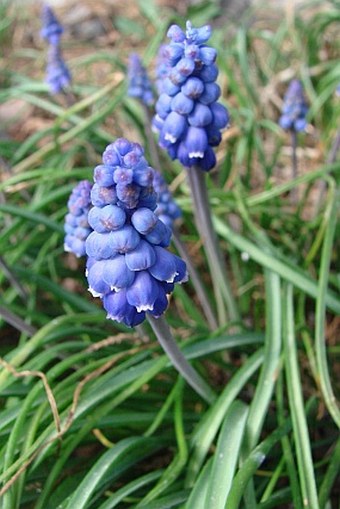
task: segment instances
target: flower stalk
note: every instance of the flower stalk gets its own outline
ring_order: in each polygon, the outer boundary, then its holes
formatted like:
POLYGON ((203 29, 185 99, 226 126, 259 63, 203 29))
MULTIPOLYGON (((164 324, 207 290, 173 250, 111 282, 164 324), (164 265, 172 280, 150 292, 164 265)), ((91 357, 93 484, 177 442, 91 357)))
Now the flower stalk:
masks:
POLYGON ((213 281, 214 289, 218 307, 219 320, 221 325, 225 323, 226 319, 222 298, 226 305, 229 319, 235 322, 239 321, 239 314, 232 292, 225 268, 223 263, 223 259, 212 222, 208 195, 206 187, 204 174, 200 168, 194 167, 187 169, 188 180, 194 206, 195 219, 197 228, 202 238, 208 261, 213 281))
POLYGON ((180 350, 176 342, 171 333, 169 326, 163 317, 156 318, 148 313, 147 318, 161 346, 177 370, 194 390, 208 403, 211 404, 216 400, 216 396, 214 392, 210 387, 192 366, 188 362, 180 350))

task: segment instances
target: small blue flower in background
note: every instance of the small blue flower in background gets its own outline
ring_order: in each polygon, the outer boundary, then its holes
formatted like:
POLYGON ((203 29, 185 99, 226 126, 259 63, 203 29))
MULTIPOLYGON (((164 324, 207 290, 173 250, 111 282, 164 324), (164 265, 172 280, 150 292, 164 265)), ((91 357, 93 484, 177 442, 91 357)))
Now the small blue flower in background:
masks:
POLYGON ((168 74, 170 65, 168 61, 167 54, 167 45, 162 44, 159 49, 157 54, 156 61, 156 66, 155 71, 156 77, 155 84, 157 91, 159 95, 163 92, 164 81, 168 74))
POLYGON ((69 70, 63 59, 59 46, 51 45, 48 51, 46 73, 45 80, 49 87, 51 93, 56 94, 62 92, 70 85, 71 81, 71 75, 69 70))
POLYGON ((73 190, 68 201, 68 213, 65 218, 65 222, 64 229, 66 234, 64 244, 64 249, 65 251, 74 253, 77 257, 85 256, 86 252, 85 247, 85 242, 92 230, 88 222, 88 215, 89 211, 92 206, 90 196, 92 185, 89 181, 85 180, 80 182, 73 190))
POLYGON ((155 209, 155 213, 161 221, 165 224, 172 230, 174 221, 181 217, 182 213, 180 208, 174 200, 166 182, 162 175, 158 171, 154 170, 154 175, 153 184, 154 188, 158 195, 157 202, 157 208, 155 209))
POLYGON ((62 26, 57 19, 51 7, 46 4, 44 4, 42 8, 42 14, 41 16, 42 20, 42 24, 41 35, 44 39, 48 41, 48 43, 54 45, 58 45, 60 41, 60 38, 64 30, 62 26))
POLYGON ((167 150, 172 159, 178 159, 185 166, 190 167, 195 165, 206 171, 212 169, 216 163, 216 159, 213 147, 218 146, 221 140, 221 130, 229 124, 229 115, 227 109, 221 104, 217 102, 221 93, 220 87, 216 82, 218 74, 218 69, 215 63, 217 53, 215 49, 204 44, 210 39, 211 31, 209 26, 194 28, 188 20, 185 34, 178 25, 171 25, 167 35, 172 41, 162 49, 164 78, 162 92, 156 104, 156 115, 153 120, 153 128, 159 132, 159 145, 167 150))
POLYGON ((128 71, 128 96, 137 98, 148 107, 154 103, 154 97, 152 89, 151 82, 143 65, 140 58, 137 54, 134 53, 129 56, 128 71))
POLYGON ((171 237, 171 229, 162 222, 155 212, 157 205, 157 194, 154 188, 154 171, 148 164, 144 157, 144 151, 139 144, 120 138, 106 148, 102 159, 103 163, 94 169, 94 183, 91 193, 92 207, 88 215, 88 221, 93 231, 86 239, 86 252, 89 257, 86 274, 89 285, 89 289, 93 296, 101 298, 108 318, 122 322, 129 326, 135 326, 144 321, 147 312, 157 317, 164 313, 168 304, 167 295, 172 293, 175 284, 187 280, 186 266, 182 259, 167 250, 171 237))
POLYGON ((286 92, 283 103, 282 114, 279 120, 279 124, 283 129, 290 130, 297 132, 304 131, 307 124, 306 116, 308 111, 308 106, 304 94, 302 83, 298 80, 294 78, 290 83, 286 92))

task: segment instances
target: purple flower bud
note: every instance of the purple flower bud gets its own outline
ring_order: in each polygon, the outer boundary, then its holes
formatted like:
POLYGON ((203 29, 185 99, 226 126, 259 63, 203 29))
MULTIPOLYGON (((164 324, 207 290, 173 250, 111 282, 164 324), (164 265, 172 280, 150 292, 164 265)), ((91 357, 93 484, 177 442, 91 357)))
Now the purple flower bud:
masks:
POLYGON ((158 100, 155 108, 157 113, 162 119, 166 118, 167 114, 171 111, 171 102, 172 100, 170 96, 164 93, 162 94, 161 94, 158 100))
POLYGON ((211 27, 208 25, 202 26, 204 27, 196 28, 192 27, 191 21, 187 21, 186 26, 186 35, 187 39, 192 40, 198 44, 202 44, 208 41, 211 36, 211 27))
POLYGON ((163 247, 169 246, 171 238, 172 233, 170 229, 163 223, 158 219, 158 220, 154 227, 145 237, 148 242, 155 245, 159 245, 163 247))
POLYGON ((184 142, 188 151, 189 158, 203 158, 206 150, 208 146, 208 138, 205 129, 201 128, 195 127, 190 126, 187 131, 187 133, 184 142))
POLYGON ((167 36, 167 37, 171 38, 173 42, 183 42, 185 39, 185 35, 181 28, 177 25, 173 25, 168 29, 167 36))
POLYGON ((180 92, 172 99, 171 104, 171 109, 177 113, 182 115, 186 115, 190 113, 192 110, 194 106, 194 101, 182 93, 180 92))
POLYGON ((213 62, 212 64, 203 66, 199 74, 201 79, 206 83, 211 82, 215 82, 218 76, 218 72, 219 72, 217 67, 213 62))
POLYGON ((192 99, 198 99, 203 92, 204 90, 204 85, 201 79, 200 79, 196 77, 190 77, 192 78, 188 78, 184 85, 182 86, 181 90, 183 94, 192 99))
POLYGON ((131 184, 133 179, 133 170, 128 168, 118 168, 114 171, 113 178, 114 183, 119 184, 125 185, 127 184, 131 184))
POLYGON ((178 61, 182 58, 184 51, 183 44, 179 43, 171 43, 173 44, 166 45, 164 48, 164 57, 171 66, 176 65, 178 61))
POLYGON ((173 83, 169 77, 167 77, 164 82, 163 88, 163 92, 170 96, 174 96, 175 95, 181 90, 180 86, 178 86, 178 84, 173 83))
POLYGON ((229 115, 227 109, 221 104, 219 103, 215 103, 210 106, 213 116, 213 123, 214 127, 218 129, 222 129, 228 126, 229 122, 229 115))
POLYGON ((199 58, 200 54, 200 48, 198 45, 194 44, 190 44, 185 47, 185 57, 189 58, 193 60, 197 60, 199 58))
POLYGON ((91 193, 91 201, 93 205, 98 207, 102 207, 109 204, 115 204, 117 201, 117 196, 116 192, 115 187, 101 187, 94 183, 91 193))
POLYGON ((208 146, 201 161, 200 166, 204 171, 208 171, 212 169, 216 164, 216 157, 214 152, 211 147, 208 146))
MULTIPOLYGON (((188 117, 188 121, 191 126, 198 127, 202 127, 206 126, 210 124, 213 118, 213 115, 211 109, 207 106, 198 102, 197 102, 194 109, 190 115, 188 117)), ((220 106, 217 103, 216 106, 220 106)))
POLYGON ((216 59, 217 55, 217 53, 215 49, 210 47, 204 46, 200 48, 199 59, 206 65, 210 65, 214 63, 216 59))
POLYGON ((131 251, 136 248, 140 241, 140 237, 137 231, 130 225, 126 225, 121 228, 110 233, 110 245, 113 251, 114 252, 123 254, 131 251))
POLYGON ((94 180, 99 186, 104 187, 109 187, 113 185, 113 172, 112 168, 109 167, 104 165, 99 165, 95 167, 94 172, 94 180))
POLYGON ((157 282, 150 274, 148 271, 140 271, 136 273, 135 279, 132 285, 128 287, 126 292, 126 296, 128 303, 136 308, 137 312, 153 310, 154 304, 158 296, 159 291, 157 282))
POLYGON ((220 86, 215 83, 206 83, 205 85, 205 89, 201 96, 200 97, 200 102, 204 104, 209 105, 217 101, 217 100, 220 96, 221 92, 220 86))
POLYGON ((191 58, 187 58, 185 57, 180 60, 176 65, 175 69, 179 72, 180 75, 186 78, 187 77, 191 75, 195 68, 195 64, 194 62, 191 58))
POLYGON ((136 207, 138 203, 139 193, 140 195, 140 189, 137 185, 133 184, 118 183, 116 186, 116 191, 118 200, 127 208, 132 209, 136 207))
POLYGON ((137 247, 133 251, 126 253, 125 258, 126 264, 131 271, 137 271, 146 270, 154 264, 156 260, 156 256, 154 248, 148 241, 141 240, 137 247))
POLYGON ((131 142, 124 138, 118 138, 114 143, 115 148, 121 156, 125 156, 128 152, 132 151, 135 148, 131 142))
POLYGON ((86 275, 88 282, 89 286, 89 290, 93 297, 101 297, 106 294, 110 292, 110 286, 104 281, 103 277, 105 273, 105 260, 98 261, 91 259, 92 263, 88 265, 87 272, 86 270, 86 275))
POLYGON ((145 235, 149 233, 154 227, 157 223, 158 219, 154 212, 147 208, 144 207, 137 209, 131 217, 131 221, 134 227, 140 234, 145 235))
POLYGON ((103 154, 102 158, 104 165, 109 166, 118 166, 121 162, 121 157, 114 143, 111 143, 111 144, 107 146, 103 154))
POLYGON ((124 255, 119 255, 115 257, 105 261, 104 272, 102 277, 106 284, 109 286, 111 291, 113 290, 118 291, 125 288, 129 287, 133 282, 135 278, 135 273, 129 269, 126 263, 124 255))
POLYGON ((124 322, 128 327, 133 327, 143 322, 145 318, 145 312, 138 313, 135 307, 130 305, 127 300, 126 293, 125 289, 118 292, 112 292, 104 296, 103 301, 104 307, 108 314, 107 317, 109 319, 115 320, 119 322, 124 322))
POLYGON ((115 205, 107 205, 102 208, 97 207, 93 207, 89 212, 88 217, 88 221, 90 225, 95 231, 99 233, 103 233, 119 229, 125 224, 126 218, 126 214, 123 209, 115 205))
POLYGON ((152 276, 156 279, 160 281, 165 281, 169 283, 173 283, 175 279, 179 274, 177 267, 177 256, 171 253, 162 247, 156 246, 154 248, 156 255, 156 262, 150 267, 149 271, 152 276))
POLYGON ((176 112, 172 111, 168 116, 163 125, 162 132, 162 136, 163 134, 165 140, 171 142, 169 143, 174 143, 182 136, 185 131, 187 125, 186 118, 182 115, 176 112))
POLYGON ((112 247, 110 237, 112 233, 99 233, 94 231, 91 232, 86 240, 86 245, 85 243, 87 257, 88 256, 97 260, 107 259, 116 254, 112 247))

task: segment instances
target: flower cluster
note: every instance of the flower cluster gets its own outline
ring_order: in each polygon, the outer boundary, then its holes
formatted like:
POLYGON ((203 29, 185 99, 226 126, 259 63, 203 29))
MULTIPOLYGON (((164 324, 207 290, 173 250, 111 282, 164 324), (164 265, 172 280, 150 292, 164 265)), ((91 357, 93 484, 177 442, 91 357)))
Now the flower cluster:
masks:
POLYGON ((56 94, 64 91, 71 83, 71 75, 69 70, 63 59, 60 44, 60 38, 63 32, 63 28, 57 19, 51 8, 48 5, 44 4, 42 10, 42 24, 41 35, 49 44, 47 59, 46 75, 45 80, 49 87, 51 93, 56 94))
POLYGON ((308 110, 308 108, 304 94, 302 84, 299 80, 295 79, 290 82, 290 83, 286 92, 283 103, 282 114, 279 120, 279 125, 284 129, 289 129, 297 132, 305 130, 307 123, 306 117, 308 110))
POLYGON ((177 204, 174 200, 166 182, 162 175, 158 171, 154 170, 154 174, 153 185, 156 192, 158 196, 157 201, 157 207, 155 213, 161 221, 165 224, 172 230, 174 221, 182 216, 181 210, 177 204))
POLYGON ((185 34, 178 25, 172 25, 167 34, 171 41, 161 52, 166 59, 163 65, 168 65, 167 75, 164 81, 161 94, 156 104, 156 115, 153 120, 153 128, 159 132, 159 145, 167 150, 172 159, 178 159, 185 166, 190 167, 196 165, 207 172, 216 165, 216 158, 212 147, 218 146, 221 140, 221 130, 229 124, 229 116, 225 107, 217 101, 221 93, 220 87, 216 82, 218 74, 218 69, 215 63, 216 57, 216 50, 206 45, 211 33, 210 27, 193 28, 188 20, 185 34))
POLYGON ((64 229, 66 234, 64 244, 65 251, 74 253, 78 257, 86 255, 85 242, 92 230, 88 222, 88 214, 91 207, 91 200, 90 196, 92 185, 89 181, 83 180, 74 188, 68 201, 68 213, 65 218, 65 222, 64 229))
POLYGON ((86 240, 86 251, 88 260, 86 273, 91 293, 97 297, 101 297, 108 318, 123 322, 129 326, 134 326, 144 321, 146 311, 157 317, 164 312, 168 304, 167 295, 173 291, 175 283, 185 281, 187 277, 186 266, 182 259, 166 250, 171 238, 171 230, 155 214, 157 195, 153 187, 154 171, 148 164, 144 157, 144 151, 139 144, 120 138, 106 148, 102 159, 103 163, 94 169, 94 183, 91 193, 92 207, 88 215, 88 221, 93 231, 86 240))
POLYGON ((140 58, 137 54, 134 53, 129 56, 128 71, 128 95, 139 99, 143 103, 147 106, 154 104, 154 97, 152 89, 151 82, 143 65, 140 58))
POLYGON ((71 81, 71 75, 69 70, 63 59, 60 48, 61 47, 52 45, 48 51, 46 74, 45 80, 49 87, 51 93, 56 94, 61 92, 70 85, 71 81))
POLYGON ((60 38, 64 30, 62 26, 59 22, 51 8, 48 5, 44 4, 42 8, 42 24, 41 35, 44 39, 48 41, 49 44, 54 45, 58 45, 60 41, 60 38))

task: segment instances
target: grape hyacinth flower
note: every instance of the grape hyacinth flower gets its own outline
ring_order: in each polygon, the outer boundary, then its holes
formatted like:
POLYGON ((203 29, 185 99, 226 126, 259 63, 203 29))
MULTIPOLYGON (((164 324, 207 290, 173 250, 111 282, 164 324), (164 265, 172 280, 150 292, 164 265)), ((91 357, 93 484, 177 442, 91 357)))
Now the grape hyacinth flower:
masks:
POLYGON ((48 41, 49 44, 54 45, 58 45, 60 41, 60 38, 64 30, 62 26, 59 22, 50 6, 45 3, 42 8, 42 16, 41 14, 42 22, 41 37, 48 41))
POLYGON ((88 215, 88 222, 93 229, 86 241, 86 252, 88 256, 86 275, 91 293, 96 297, 100 297, 107 314, 107 318, 121 322, 130 327, 140 325, 147 317, 161 345, 177 369, 194 389, 206 400, 210 403, 215 400, 215 394, 207 384, 185 358, 178 347, 167 324, 162 316, 168 305, 168 295, 172 293, 176 284, 188 280, 185 262, 180 258, 167 250, 171 237, 171 230, 155 214, 157 195, 153 187, 154 171, 147 163, 142 147, 123 138, 119 138, 108 146, 103 154, 102 163, 94 169, 94 183, 91 193, 92 206, 88 215))
POLYGON ((177 204, 173 198, 171 193, 165 180, 159 171, 154 170, 153 186, 158 196, 157 201, 157 208, 155 209, 155 213, 161 221, 169 227, 173 232, 173 225, 176 220, 181 217, 182 213, 180 208, 177 204))
POLYGON ((292 130, 296 132, 300 132, 305 130, 307 123, 306 117, 308 110, 308 106, 304 95, 302 83, 298 80, 294 78, 290 83, 286 92, 283 103, 282 114, 279 120, 279 124, 283 129, 292 130))
POLYGON ((134 53, 129 55, 128 72, 128 96, 138 98, 141 102, 147 106, 153 105, 154 101, 154 97, 150 80, 138 54, 134 53))
POLYGON ((167 34, 171 41, 162 51, 164 58, 164 65, 169 67, 162 88, 162 92, 156 104, 156 114, 153 120, 153 128, 159 132, 159 145, 167 151, 172 159, 177 159, 186 167, 196 166, 205 171, 212 169, 216 163, 216 159, 213 148, 219 145, 221 138, 221 130, 229 124, 229 115, 227 109, 218 102, 221 92, 220 88, 216 81, 218 74, 218 69, 215 63, 217 53, 215 49, 205 44, 211 36, 211 30, 209 26, 194 28, 188 20, 185 34, 177 24, 171 26, 167 34))
POLYGON ((48 51, 47 63, 45 80, 49 87, 51 94, 56 94, 61 92, 65 92, 65 89, 70 85, 71 81, 71 75, 69 70, 63 59, 60 48, 61 47, 57 46, 51 45, 48 51))
MULTIPOLYGON (((292 157, 292 175, 294 179, 298 176, 297 143, 298 145, 297 133, 304 131, 307 125, 306 117, 308 110, 308 108, 304 94, 302 84, 299 80, 295 79, 290 82, 284 98, 281 118, 279 118, 279 124, 284 130, 289 130, 291 135, 292 157)), ((298 200, 298 190, 295 186, 291 191, 291 200, 293 204, 298 200)))
POLYGON ((66 234, 64 244, 64 249, 65 251, 74 253, 77 257, 85 256, 86 252, 85 247, 85 242, 92 230, 88 222, 88 214, 91 207, 92 207, 90 194, 91 194, 92 185, 88 180, 84 180, 79 182, 72 192, 68 201, 68 213, 65 218, 65 222, 64 229, 66 234))
POLYGON ((89 289, 93 295, 101 297, 108 318, 122 322, 131 327, 143 322, 147 312, 156 317, 163 314, 168 304, 167 295, 171 294, 175 284, 187 280, 186 265, 179 257, 167 251, 171 237, 171 231, 155 214, 157 195, 153 187, 154 171, 148 164, 144 157, 144 151, 139 144, 120 138, 106 148, 103 155, 103 163, 94 169, 94 184, 91 195, 93 208, 89 211, 88 221, 93 230, 86 240, 86 251, 89 258, 87 274, 89 289))
POLYGON ((229 125, 229 115, 227 110, 218 100, 222 91, 216 81, 218 74, 218 68, 215 62, 217 54, 216 50, 206 44, 211 35, 211 28, 207 25, 196 29, 187 20, 185 33, 178 25, 171 25, 167 34, 172 41, 162 49, 161 53, 167 68, 163 67, 165 75, 161 93, 155 106, 156 112, 152 124, 155 131, 159 133, 159 145, 166 150, 172 159, 178 159, 186 169, 194 206, 196 226, 202 237, 212 277, 220 324, 225 324, 227 318, 224 306, 226 304, 230 318, 235 321, 239 320, 238 310, 234 300, 223 262, 223 258, 212 223, 209 201, 203 173, 212 169, 216 164, 216 157, 213 149, 221 143, 221 130, 229 125))

